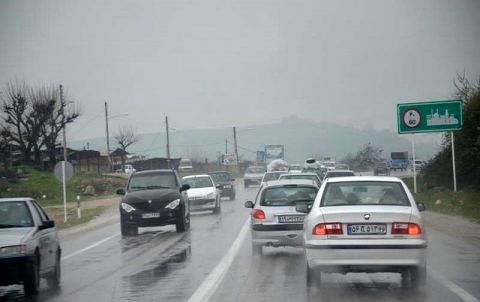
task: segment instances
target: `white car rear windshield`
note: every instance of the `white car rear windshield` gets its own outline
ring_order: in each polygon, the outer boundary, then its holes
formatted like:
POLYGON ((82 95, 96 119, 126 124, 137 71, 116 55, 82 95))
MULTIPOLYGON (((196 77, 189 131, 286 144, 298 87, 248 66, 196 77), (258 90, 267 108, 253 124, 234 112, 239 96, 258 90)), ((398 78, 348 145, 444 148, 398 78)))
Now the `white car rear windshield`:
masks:
POLYGON ((262 206, 295 206, 298 202, 305 203, 313 203, 317 193, 317 189, 315 187, 299 186, 286 186, 282 187, 274 187, 265 189, 262 193, 260 204, 262 206))
POLYGON ((385 205, 406 206, 410 206, 410 203, 404 190, 400 183, 396 182, 346 182, 330 183, 326 185, 320 206, 366 205, 385 205))

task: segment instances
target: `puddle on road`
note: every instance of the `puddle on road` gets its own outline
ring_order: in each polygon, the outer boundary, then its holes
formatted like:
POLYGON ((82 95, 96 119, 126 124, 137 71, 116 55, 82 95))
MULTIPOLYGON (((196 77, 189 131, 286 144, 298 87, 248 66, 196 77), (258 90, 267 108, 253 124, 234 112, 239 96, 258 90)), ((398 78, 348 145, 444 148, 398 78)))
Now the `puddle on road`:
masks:
POLYGON ((157 260, 150 262, 143 266, 141 270, 131 275, 121 277, 121 285, 117 289, 119 293, 114 300, 131 300, 140 298, 140 300, 147 300, 151 298, 158 300, 169 291, 178 291, 178 288, 170 288, 162 285, 174 284, 178 278, 178 272, 182 270, 186 265, 187 261, 191 255, 191 247, 189 242, 183 242, 164 252, 158 256, 157 260), (154 294, 148 293, 152 290, 156 291, 154 294))

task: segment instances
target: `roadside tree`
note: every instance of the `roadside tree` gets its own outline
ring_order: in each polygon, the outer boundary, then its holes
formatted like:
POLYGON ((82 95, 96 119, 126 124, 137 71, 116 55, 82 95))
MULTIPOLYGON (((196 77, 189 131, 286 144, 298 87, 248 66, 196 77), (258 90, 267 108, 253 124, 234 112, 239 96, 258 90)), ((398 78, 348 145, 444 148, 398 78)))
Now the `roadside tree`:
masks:
POLYGON ((129 126, 125 126, 118 129, 118 131, 114 136, 114 138, 117 144, 124 152, 122 156, 122 166, 124 166, 126 162, 126 158, 127 148, 129 147, 138 141, 138 137, 136 131, 133 127, 129 126))

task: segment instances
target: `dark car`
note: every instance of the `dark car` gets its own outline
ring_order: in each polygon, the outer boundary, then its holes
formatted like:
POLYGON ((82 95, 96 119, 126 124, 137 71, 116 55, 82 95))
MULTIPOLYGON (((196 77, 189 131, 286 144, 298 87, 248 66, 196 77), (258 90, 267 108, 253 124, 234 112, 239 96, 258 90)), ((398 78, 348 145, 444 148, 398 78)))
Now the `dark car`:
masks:
POLYGON ((221 191, 220 196, 223 197, 227 197, 231 200, 235 199, 235 195, 236 195, 234 182, 235 180, 229 172, 225 171, 214 171, 216 172, 212 172, 208 173, 212 178, 217 186, 220 185, 221 187, 221 191))
POLYGON ((5 286, 15 284, 23 283, 24 291, 26 295, 34 295, 39 292, 40 278, 45 278, 49 287, 54 288, 58 288, 60 283, 61 273, 61 250, 56 229, 53 222, 34 199, 28 198, 4 198, 0 200, 0 286, 5 286))
POLYGON ((130 176, 126 188, 118 190, 117 193, 123 195, 119 206, 121 230, 122 235, 134 235, 138 234, 138 227, 147 227, 168 225, 171 224, 176 225, 177 232, 184 232, 190 226, 190 211, 188 198, 186 192, 190 187, 182 184, 175 170, 149 170, 135 173, 130 176))
POLYGON ((376 164, 375 163, 374 170, 374 175, 390 175, 390 168, 387 162, 380 162, 376 164))

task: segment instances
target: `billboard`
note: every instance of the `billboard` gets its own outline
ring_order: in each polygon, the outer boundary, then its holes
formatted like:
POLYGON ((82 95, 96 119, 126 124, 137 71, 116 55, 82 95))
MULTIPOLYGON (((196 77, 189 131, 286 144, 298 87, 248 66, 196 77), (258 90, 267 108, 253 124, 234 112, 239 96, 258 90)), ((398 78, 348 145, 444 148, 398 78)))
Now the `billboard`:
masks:
POLYGON ((265 145, 265 162, 269 163, 270 162, 273 160, 278 159, 284 159, 284 145, 265 145))

